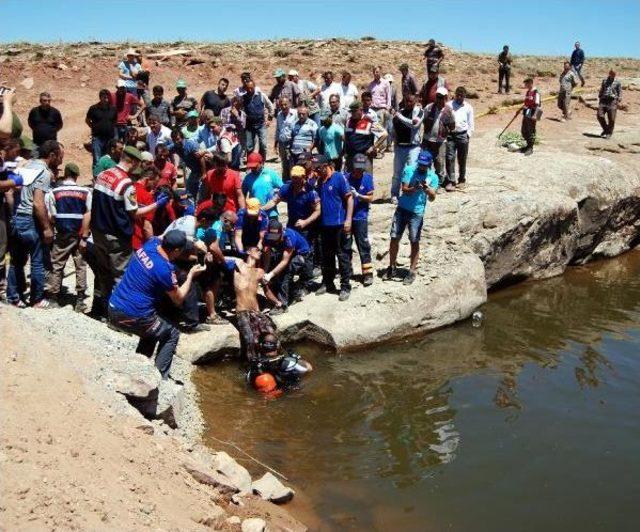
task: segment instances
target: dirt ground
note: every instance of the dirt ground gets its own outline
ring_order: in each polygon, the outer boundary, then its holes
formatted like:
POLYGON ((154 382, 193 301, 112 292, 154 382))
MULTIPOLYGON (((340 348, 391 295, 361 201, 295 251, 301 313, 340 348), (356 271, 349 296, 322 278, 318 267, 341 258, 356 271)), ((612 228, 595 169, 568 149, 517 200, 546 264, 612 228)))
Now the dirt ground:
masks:
POLYGON ((111 399, 101 396, 99 389, 88 390, 75 367, 92 363, 90 354, 81 351, 59 336, 51 336, 44 327, 24 327, 25 315, 5 306, 0 306, 0 337, 2 341, 0 395, 2 432, 0 436, 0 530, 134 530, 150 528, 157 530, 240 530, 240 525, 226 522, 229 517, 263 517, 276 530, 295 529, 294 522, 279 508, 259 500, 251 500, 242 508, 231 504, 214 489, 196 482, 184 469, 183 463, 189 459, 189 448, 185 448, 184 441, 164 433, 138 417, 115 414, 105 407, 111 399))

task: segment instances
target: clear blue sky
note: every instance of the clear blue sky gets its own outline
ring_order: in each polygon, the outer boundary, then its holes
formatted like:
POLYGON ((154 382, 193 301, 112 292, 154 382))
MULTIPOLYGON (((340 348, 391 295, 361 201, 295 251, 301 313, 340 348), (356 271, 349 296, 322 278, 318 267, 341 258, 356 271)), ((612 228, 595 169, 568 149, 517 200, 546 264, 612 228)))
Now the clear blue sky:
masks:
POLYGON ((109 0, 0 0, 0 41, 67 42, 86 40, 115 41, 171 41, 176 40, 217 41, 289 38, 359 37, 369 35, 382 39, 397 39, 425 41, 432 37, 453 47, 467 51, 494 52, 507 42, 515 54, 568 54, 575 40, 580 40, 588 55, 640 57, 640 0, 564 0, 323 0, 109 0))

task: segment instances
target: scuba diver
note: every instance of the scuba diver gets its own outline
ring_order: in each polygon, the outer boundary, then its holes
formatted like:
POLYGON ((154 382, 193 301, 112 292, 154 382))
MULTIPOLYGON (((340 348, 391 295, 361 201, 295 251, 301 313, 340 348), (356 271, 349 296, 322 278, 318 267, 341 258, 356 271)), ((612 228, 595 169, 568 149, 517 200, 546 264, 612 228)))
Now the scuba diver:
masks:
POLYGON ((313 369, 311 364, 295 353, 290 353, 283 350, 276 335, 272 333, 264 333, 259 339, 259 357, 251 363, 247 375, 247 380, 258 391, 262 393, 270 393, 282 391, 296 387, 302 378, 313 369))

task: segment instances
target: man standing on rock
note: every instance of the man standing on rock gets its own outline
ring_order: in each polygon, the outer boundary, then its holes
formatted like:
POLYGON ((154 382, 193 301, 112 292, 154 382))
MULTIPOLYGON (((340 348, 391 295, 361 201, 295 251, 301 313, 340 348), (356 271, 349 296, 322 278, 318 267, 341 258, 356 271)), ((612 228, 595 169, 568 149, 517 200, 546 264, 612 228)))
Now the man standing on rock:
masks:
POLYGON ((179 230, 173 230, 166 233, 162 238, 151 238, 132 257, 121 281, 116 287, 109 300, 108 320, 116 328, 140 337, 136 352, 151 358, 158 344, 155 363, 163 379, 168 379, 170 369, 179 339, 179 332, 177 328, 158 314, 157 308, 165 294, 175 306, 180 307, 191 289, 192 280, 207 268, 197 263, 191 267, 182 285, 178 285, 175 268, 173 262, 193 248, 193 242, 189 240, 184 232, 179 230))
POLYGON ((416 166, 406 166, 402 180, 402 194, 395 212, 390 233, 389 266, 383 277, 384 280, 391 280, 397 276, 396 262, 399 248, 399 242, 408 227, 411 248, 410 261, 410 270, 403 280, 403 284, 408 285, 415 281, 419 256, 419 244, 427 202, 435 200, 438 186, 438 178, 431 168, 432 162, 431 154, 427 151, 423 151, 419 154, 416 166))
POLYGON ((447 104, 453 112, 455 123, 454 129, 447 139, 446 156, 447 182, 444 189, 448 192, 453 191, 455 186, 463 189, 466 185, 466 166, 469 147, 469 143, 474 131, 474 110, 470 103, 465 101, 466 93, 466 89, 461 86, 456 89, 454 99, 447 104), (458 177, 456 183, 456 173, 455 168, 456 158, 458 165, 458 177))
POLYGON ((606 138, 611 138, 614 129, 617 107, 621 100, 622 95, 620 82, 615 79, 616 75, 616 71, 610 70, 607 78, 602 81, 601 87, 599 93, 599 104, 597 113, 597 117, 602 129, 601 137, 606 138))
POLYGON ((510 91, 510 78, 512 62, 512 57, 509 51, 509 45, 504 45, 502 52, 498 56, 498 64, 499 68, 498 77, 498 93, 501 94, 502 92, 503 80, 505 91, 508 95, 510 91))
POLYGON ((446 105, 448 97, 448 91, 444 86, 437 89, 435 102, 428 105, 424 110, 423 116, 424 130, 422 142, 422 148, 428 150, 432 156, 436 173, 439 179, 439 185, 444 186, 446 177, 445 160, 446 139, 452 134, 455 128, 455 121, 452 109, 446 105))
POLYGON ((368 114, 364 115, 363 105, 357 100, 350 105, 351 116, 347 122, 345 128, 345 166, 347 171, 351 172, 353 157, 357 154, 363 154, 368 157, 367 172, 373 174, 373 158, 377 155, 378 151, 386 142, 387 134, 386 130, 368 114))
POLYGON ((557 106, 562 112, 561 122, 564 122, 571 119, 571 97, 573 89, 577 84, 577 80, 576 79, 577 75, 575 71, 571 69, 571 66, 569 62, 565 61, 563 65, 563 70, 559 77, 559 83, 560 85, 557 100, 557 106))
POLYGON ((423 111, 421 106, 416 103, 416 96, 411 93, 406 93, 404 97, 403 104, 398 112, 392 111, 392 120, 394 131, 395 142, 393 175, 391 189, 391 199, 392 203, 397 204, 398 199, 400 192, 400 182, 405 165, 414 165, 420 150, 420 128, 423 118, 423 111))
POLYGON ((334 283, 336 272, 336 257, 339 265, 341 287, 339 295, 339 301, 345 301, 349 298, 351 289, 350 280, 352 272, 352 236, 351 232, 354 203, 350 185, 343 173, 335 172, 331 163, 326 156, 320 155, 314 163, 318 177, 318 191, 321 203, 321 214, 322 286, 316 291, 316 295, 327 293, 337 293, 334 283))
POLYGON ((274 107, 269 98, 256 87, 253 80, 248 80, 245 85, 245 91, 242 96, 244 109, 246 113, 246 149, 248 153, 253 152, 257 145, 259 153, 264 161, 266 160, 267 148, 267 129, 273 118, 274 111, 274 107), (267 120, 265 123, 265 109, 267 112, 267 120))
POLYGON ((541 94, 535 86, 533 78, 528 78, 524 80, 526 90, 523 106, 516 113, 523 112, 523 118, 522 122, 521 133, 526 143, 525 147, 521 150, 526 157, 532 154, 536 136, 536 128, 537 122, 542 113, 541 106, 541 94))

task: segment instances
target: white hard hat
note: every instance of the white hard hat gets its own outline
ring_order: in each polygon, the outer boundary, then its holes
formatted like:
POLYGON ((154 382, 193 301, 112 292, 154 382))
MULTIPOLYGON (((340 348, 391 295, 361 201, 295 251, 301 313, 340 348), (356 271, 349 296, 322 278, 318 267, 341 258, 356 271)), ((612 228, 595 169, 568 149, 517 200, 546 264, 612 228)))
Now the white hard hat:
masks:
POLYGON ((290 69, 288 73, 289 76, 298 76, 299 74, 297 70, 293 69, 290 69))
POLYGON ((436 89, 436 94, 439 95, 447 96, 448 94, 448 90, 445 88, 447 87, 440 87, 436 89))

